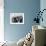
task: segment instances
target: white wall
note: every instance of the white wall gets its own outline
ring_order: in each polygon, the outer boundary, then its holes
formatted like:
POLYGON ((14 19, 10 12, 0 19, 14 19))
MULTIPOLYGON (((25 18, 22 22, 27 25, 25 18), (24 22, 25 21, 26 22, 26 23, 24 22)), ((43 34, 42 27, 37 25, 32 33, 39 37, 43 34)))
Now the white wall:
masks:
POLYGON ((4 40, 4 0, 0 0, 0 42, 3 42, 4 40))
MULTIPOLYGON (((40 0, 40 10, 43 11, 41 10, 46 9, 46 0, 40 0)), ((41 25, 46 26, 46 11, 44 11, 42 16, 44 20, 43 23, 41 20, 40 23, 41 25)))

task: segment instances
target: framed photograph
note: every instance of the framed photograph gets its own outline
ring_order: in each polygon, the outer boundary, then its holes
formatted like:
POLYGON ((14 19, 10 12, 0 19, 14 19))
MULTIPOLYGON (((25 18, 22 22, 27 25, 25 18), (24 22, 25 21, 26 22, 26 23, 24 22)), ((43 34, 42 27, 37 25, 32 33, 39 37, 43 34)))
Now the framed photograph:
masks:
POLYGON ((24 24, 24 13, 10 13, 10 24, 24 24))

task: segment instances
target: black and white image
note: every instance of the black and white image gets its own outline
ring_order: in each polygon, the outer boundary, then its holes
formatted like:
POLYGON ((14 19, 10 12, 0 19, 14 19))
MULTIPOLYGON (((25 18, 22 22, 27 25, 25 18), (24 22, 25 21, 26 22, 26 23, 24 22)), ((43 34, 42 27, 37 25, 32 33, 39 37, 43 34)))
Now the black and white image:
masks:
POLYGON ((10 13, 10 24, 24 24, 24 13, 10 13))

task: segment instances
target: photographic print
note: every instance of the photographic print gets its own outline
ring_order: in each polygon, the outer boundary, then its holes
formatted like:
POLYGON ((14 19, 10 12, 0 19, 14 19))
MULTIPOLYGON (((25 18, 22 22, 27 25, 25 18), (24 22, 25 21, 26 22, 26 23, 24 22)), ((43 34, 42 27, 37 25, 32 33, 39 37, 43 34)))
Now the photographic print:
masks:
POLYGON ((10 13, 10 24, 24 24, 24 13, 10 13))

